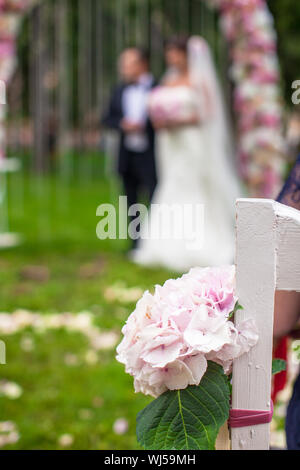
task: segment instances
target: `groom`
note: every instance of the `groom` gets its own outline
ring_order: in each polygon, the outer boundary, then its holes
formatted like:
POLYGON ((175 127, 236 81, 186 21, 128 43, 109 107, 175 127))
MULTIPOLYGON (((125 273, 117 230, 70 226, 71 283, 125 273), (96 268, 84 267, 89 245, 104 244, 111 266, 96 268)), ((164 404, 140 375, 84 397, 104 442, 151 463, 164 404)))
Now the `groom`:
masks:
POLYGON ((108 109, 103 119, 103 124, 108 127, 120 131, 120 141, 118 170, 123 182, 124 191, 128 199, 128 207, 137 203, 142 190, 146 190, 148 201, 151 201, 157 182, 155 162, 155 134, 147 113, 147 99, 151 89, 157 84, 149 70, 149 58, 147 52, 139 48, 130 48, 123 51, 119 59, 119 71, 123 82, 116 87, 111 97, 108 109))

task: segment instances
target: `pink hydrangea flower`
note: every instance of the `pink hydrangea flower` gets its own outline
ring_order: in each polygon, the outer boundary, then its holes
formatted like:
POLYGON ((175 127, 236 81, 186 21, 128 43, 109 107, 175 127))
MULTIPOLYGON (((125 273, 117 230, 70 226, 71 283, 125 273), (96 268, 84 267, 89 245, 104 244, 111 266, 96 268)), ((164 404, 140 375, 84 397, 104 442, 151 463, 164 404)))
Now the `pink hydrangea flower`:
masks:
POLYGON ((156 286, 154 294, 146 292, 137 304, 135 311, 131 314, 122 331, 124 337, 117 349, 117 360, 125 365, 126 372, 134 377, 135 391, 157 397, 168 390, 183 389, 190 385, 198 385, 207 369, 207 360, 212 360, 222 365, 226 373, 231 370, 232 361, 246 352, 257 343, 258 337, 254 324, 249 320, 237 330, 229 317, 233 311, 237 300, 235 293, 235 268, 231 266, 218 268, 194 268, 187 274, 176 280, 169 280, 162 286, 156 286))

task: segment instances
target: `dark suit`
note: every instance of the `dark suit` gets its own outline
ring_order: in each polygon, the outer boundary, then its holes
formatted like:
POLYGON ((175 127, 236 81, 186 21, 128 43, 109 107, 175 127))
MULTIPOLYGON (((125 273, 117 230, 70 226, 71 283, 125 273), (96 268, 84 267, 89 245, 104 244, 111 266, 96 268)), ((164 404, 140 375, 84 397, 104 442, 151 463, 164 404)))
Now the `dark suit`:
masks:
MULTIPOLYGON (((146 151, 142 152, 136 152, 127 149, 125 145, 125 134, 120 126, 122 120, 124 116, 123 105, 123 94, 127 85, 121 84, 113 91, 110 101, 108 109, 102 120, 103 124, 108 127, 120 131, 120 143, 118 163, 118 170, 123 182, 125 193, 128 198, 128 207, 138 202, 139 195, 141 190, 145 190, 150 201, 151 201, 157 182, 155 159, 155 134, 153 128, 149 119, 148 119, 145 130, 147 136, 148 144, 146 151)), ((156 85, 154 81, 152 87, 156 85)))

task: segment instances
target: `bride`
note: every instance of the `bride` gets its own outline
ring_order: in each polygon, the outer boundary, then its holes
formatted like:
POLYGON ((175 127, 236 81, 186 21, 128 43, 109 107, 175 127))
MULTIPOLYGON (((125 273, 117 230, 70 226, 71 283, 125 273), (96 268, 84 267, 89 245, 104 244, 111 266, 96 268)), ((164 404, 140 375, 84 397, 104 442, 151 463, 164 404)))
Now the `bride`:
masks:
POLYGON ((205 40, 199 37, 193 37, 189 40, 179 37, 170 39, 166 45, 166 61, 169 68, 160 86, 151 93, 149 99, 149 111, 153 124, 157 131, 157 165, 159 182, 153 199, 149 216, 144 220, 141 230, 141 237, 137 248, 132 254, 133 262, 147 266, 158 265, 176 271, 184 271, 194 266, 212 266, 232 263, 234 258, 234 221, 235 199, 242 195, 234 168, 234 151, 227 125, 220 89, 209 48, 205 40))

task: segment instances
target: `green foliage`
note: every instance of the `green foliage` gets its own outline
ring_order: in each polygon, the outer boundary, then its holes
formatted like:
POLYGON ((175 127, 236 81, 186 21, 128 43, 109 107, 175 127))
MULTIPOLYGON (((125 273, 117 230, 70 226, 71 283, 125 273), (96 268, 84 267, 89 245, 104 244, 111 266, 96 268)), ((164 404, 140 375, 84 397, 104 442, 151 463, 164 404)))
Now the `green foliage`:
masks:
POLYGON ((230 395, 228 383, 228 379, 224 373, 222 367, 213 362, 209 362, 207 371, 199 386, 189 386, 186 390, 169 391, 159 397, 138 414, 137 421, 137 439, 146 450, 213 450, 220 429, 229 417, 229 399, 230 395))
POLYGON ((278 359, 274 359, 272 362, 272 375, 275 375, 285 370, 286 370, 286 363, 284 360, 278 359))
POLYGON ((274 17, 275 25, 278 35, 278 48, 280 63, 281 63, 283 84, 286 96, 287 104, 291 104, 291 85, 293 81, 299 79, 300 61, 299 47, 300 37, 300 31, 299 27, 300 21, 300 3, 293 0, 269 0, 268 3, 270 9, 274 17))

